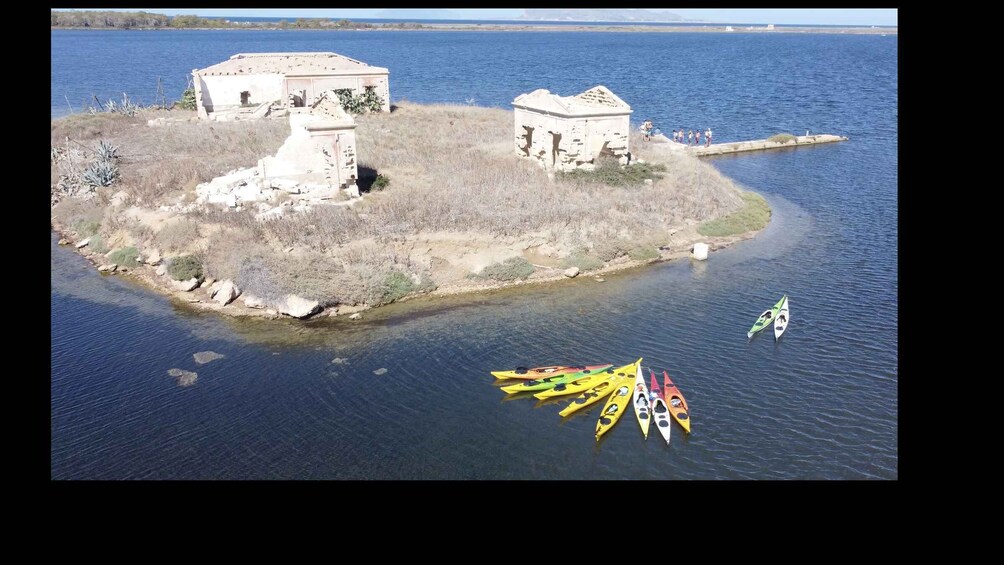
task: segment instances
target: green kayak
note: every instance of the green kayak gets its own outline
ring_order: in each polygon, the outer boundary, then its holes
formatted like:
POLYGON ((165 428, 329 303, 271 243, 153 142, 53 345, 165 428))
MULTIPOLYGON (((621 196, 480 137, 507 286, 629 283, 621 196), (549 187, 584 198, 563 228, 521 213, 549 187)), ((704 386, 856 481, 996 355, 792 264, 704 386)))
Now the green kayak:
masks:
POLYGON ((748 332, 747 336, 750 338, 755 334, 772 324, 778 312, 781 308, 787 296, 786 293, 772 308, 765 311, 761 314, 748 332))
POLYGON ((557 375, 540 379, 536 379, 504 387, 501 389, 510 394, 527 391, 533 391, 549 389, 554 387, 559 384, 572 382, 597 373, 601 373, 612 367, 612 364, 608 364, 594 370, 588 369, 574 373, 565 375, 557 375))

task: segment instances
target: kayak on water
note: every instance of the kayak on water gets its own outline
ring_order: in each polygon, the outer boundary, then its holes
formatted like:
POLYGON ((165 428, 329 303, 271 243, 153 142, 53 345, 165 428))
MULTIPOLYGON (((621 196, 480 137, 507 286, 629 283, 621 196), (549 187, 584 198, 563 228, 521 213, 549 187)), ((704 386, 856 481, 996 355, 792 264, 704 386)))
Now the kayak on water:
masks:
POLYGON ((546 377, 573 373, 588 369, 595 371, 611 365, 583 365, 581 366, 551 366, 531 368, 519 367, 517 369, 509 371, 492 371, 491 374, 497 378, 502 379, 521 379, 528 380, 546 377))
POLYGON ((749 339, 754 335, 769 326, 777 316, 783 302, 785 302, 787 295, 785 294, 772 308, 765 311, 759 316, 747 334, 749 339))

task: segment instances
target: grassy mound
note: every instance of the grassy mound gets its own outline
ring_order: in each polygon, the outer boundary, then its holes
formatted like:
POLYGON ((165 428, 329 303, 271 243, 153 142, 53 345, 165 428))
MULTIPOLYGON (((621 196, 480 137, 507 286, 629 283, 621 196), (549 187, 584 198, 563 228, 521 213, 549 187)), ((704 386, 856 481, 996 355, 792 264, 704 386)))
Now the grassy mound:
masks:
POLYGON ((738 211, 721 218, 709 221, 700 225, 697 231, 701 236, 726 236, 735 235, 764 228, 769 221, 771 212, 766 200, 761 196, 752 192, 745 192, 742 196, 745 203, 744 207, 738 211))

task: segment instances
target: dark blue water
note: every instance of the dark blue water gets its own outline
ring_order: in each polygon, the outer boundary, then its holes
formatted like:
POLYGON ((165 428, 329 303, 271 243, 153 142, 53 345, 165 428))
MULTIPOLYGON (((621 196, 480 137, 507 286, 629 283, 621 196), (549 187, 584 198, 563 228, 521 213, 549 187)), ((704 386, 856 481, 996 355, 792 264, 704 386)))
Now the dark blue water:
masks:
POLYGON ((51 472, 53 478, 432 478, 865 479, 898 477, 898 242, 897 45, 895 37, 840 35, 767 35, 602 33, 157 31, 153 32, 53 31, 52 66, 53 109, 59 99, 154 89, 157 75, 181 92, 186 72, 243 51, 332 50, 390 69, 392 98, 426 102, 465 102, 504 107, 518 94, 543 86, 567 95, 603 83, 634 107, 636 122, 650 116, 663 130, 712 126, 719 141, 761 137, 782 131, 849 135, 845 143, 716 159, 710 162, 734 179, 766 196, 775 212, 771 224, 758 238, 712 254, 706 263, 679 261, 609 277, 601 284, 585 277, 554 286, 403 304, 369 314, 362 322, 239 321, 177 309, 168 300, 115 277, 103 277, 70 250, 52 245, 51 472), (522 365, 583 362, 629 363, 642 355, 646 366, 669 370, 691 404, 693 434, 685 439, 676 426, 671 447, 642 437, 630 414, 596 446, 593 437, 597 408, 563 422, 557 414, 564 402, 539 406, 534 398, 507 400, 487 372, 522 365), (748 342, 744 334, 758 314, 784 293, 791 297, 791 324, 779 343, 766 333, 748 342), (196 384, 183 388, 166 373, 172 368, 198 371, 196 384), (200 367, 191 355, 206 349, 227 357, 200 367))

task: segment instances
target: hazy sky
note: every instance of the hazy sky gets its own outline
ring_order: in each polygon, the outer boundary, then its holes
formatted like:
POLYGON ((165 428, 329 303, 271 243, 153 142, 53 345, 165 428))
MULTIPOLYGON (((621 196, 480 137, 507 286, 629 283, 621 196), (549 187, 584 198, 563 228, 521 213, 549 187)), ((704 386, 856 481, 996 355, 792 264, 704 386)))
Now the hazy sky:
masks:
MULTIPOLYGON (((690 20, 705 20, 711 22, 845 25, 898 25, 897 9, 661 9, 652 11, 670 11, 690 20)), ((202 16, 253 16, 276 17, 374 18, 384 9, 236 9, 231 8, 217 9, 206 9, 192 8, 180 9, 166 8, 162 9, 146 8, 145 11, 170 15, 185 14, 194 14, 202 16)), ((521 15, 523 8, 507 9, 449 9, 458 17, 464 19, 511 19, 521 15)), ((435 10, 428 10, 430 19, 439 19, 435 10)), ((117 11, 136 11, 117 7, 117 11)))

